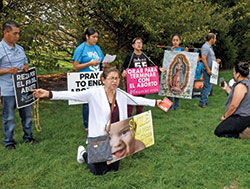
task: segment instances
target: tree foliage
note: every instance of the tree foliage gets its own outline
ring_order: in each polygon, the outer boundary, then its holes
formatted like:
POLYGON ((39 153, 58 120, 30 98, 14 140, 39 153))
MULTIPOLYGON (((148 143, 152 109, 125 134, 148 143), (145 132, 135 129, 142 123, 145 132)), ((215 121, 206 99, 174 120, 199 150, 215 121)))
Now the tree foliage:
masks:
POLYGON ((149 0, 145 1, 135 0, 92 0, 88 1, 80 0, 57 0, 53 1, 47 0, 0 0, 0 17, 1 23, 12 18, 21 24, 22 35, 20 43, 24 46, 29 57, 30 62, 35 65, 50 69, 60 66, 57 61, 62 60, 70 61, 75 47, 81 43, 84 31, 89 27, 94 27, 100 32, 100 38, 98 42, 104 53, 118 54, 118 59, 116 63, 118 67, 122 64, 125 55, 131 47, 130 43, 134 37, 139 36, 144 40, 144 48, 155 62, 160 66, 163 55, 163 50, 157 47, 157 45, 171 45, 171 36, 176 33, 181 34, 182 38, 182 45, 189 47, 200 47, 205 41, 206 35, 210 32, 215 32, 218 38, 215 48, 216 56, 221 58, 225 68, 231 67, 236 61, 245 60, 249 60, 249 43, 250 39, 249 28, 249 1, 245 0, 224 1, 220 0, 212 0, 208 1, 198 0, 149 0))

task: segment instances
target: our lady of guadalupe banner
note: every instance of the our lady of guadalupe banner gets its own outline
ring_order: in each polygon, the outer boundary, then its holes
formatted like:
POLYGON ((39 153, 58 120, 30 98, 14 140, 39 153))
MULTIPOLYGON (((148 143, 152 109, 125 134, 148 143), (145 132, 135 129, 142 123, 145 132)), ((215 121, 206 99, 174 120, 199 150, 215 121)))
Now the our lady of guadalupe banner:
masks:
POLYGON ((154 67, 149 67, 137 68, 133 68, 127 69, 126 73, 127 77, 127 90, 129 94, 135 95, 139 95, 146 94, 155 93, 159 92, 159 82, 158 67, 156 66, 154 67))
POLYGON ((128 156, 144 149, 154 144, 154 139, 152 119, 151 111, 147 111, 147 112, 142 113, 116 123, 111 124, 110 135, 110 145, 113 158, 112 162, 111 160, 106 163, 109 164, 124 158, 128 156))
POLYGON ((191 52, 179 51, 178 52, 165 50, 164 55, 163 65, 162 67, 167 70, 167 71, 161 74, 161 78, 160 89, 159 95, 163 96, 192 99, 192 93, 195 73, 198 59, 198 53, 191 52))
POLYGON ((28 106, 35 102, 38 99, 34 99, 31 90, 34 89, 38 89, 38 83, 37 79, 36 68, 34 67, 31 68, 30 67, 28 72, 20 71, 13 75, 13 81, 15 94, 16 104, 18 109, 28 106))
MULTIPOLYGON (((89 88, 98 86, 102 85, 102 83, 100 79, 102 72, 103 71, 98 71, 96 72, 79 72, 67 73, 67 85, 68 91, 77 92, 81 91, 86 90, 89 88)), ((88 102, 83 102, 71 100, 69 100, 69 105, 83 104, 88 102)))

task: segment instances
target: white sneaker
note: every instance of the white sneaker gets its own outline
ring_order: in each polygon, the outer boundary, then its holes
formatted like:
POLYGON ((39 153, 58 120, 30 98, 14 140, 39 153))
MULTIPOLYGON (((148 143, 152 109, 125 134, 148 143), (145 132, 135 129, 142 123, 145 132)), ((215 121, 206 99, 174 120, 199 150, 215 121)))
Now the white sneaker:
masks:
POLYGON ((86 153, 86 151, 84 147, 83 146, 79 146, 78 148, 77 157, 77 162, 82 164, 85 160, 84 161, 83 154, 86 153))

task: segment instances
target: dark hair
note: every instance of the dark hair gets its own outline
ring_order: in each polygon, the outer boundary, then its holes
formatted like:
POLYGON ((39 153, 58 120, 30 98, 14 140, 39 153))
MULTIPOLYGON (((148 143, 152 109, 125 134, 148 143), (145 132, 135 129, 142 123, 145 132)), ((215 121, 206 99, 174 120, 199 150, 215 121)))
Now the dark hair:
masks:
POLYGON ((102 76, 105 80, 109 74, 109 73, 113 72, 117 72, 119 76, 119 74, 120 74, 118 69, 117 69, 114 67, 107 67, 103 69, 103 72, 101 76, 101 78, 102 76))
POLYGON ((184 62, 183 59, 183 57, 179 56, 176 58, 179 59, 183 62, 184 62))
POLYGON ((207 41, 211 41, 210 40, 215 38, 217 36, 213 33, 209 33, 206 38, 207 41))
POLYGON ((246 77, 248 76, 249 72, 249 62, 240 62, 236 64, 235 63, 234 69, 235 67, 235 72, 238 73, 240 73, 241 76, 246 77))
POLYGON ((2 31, 4 34, 4 30, 9 31, 11 31, 13 26, 19 28, 20 27, 19 24, 18 24, 14 21, 12 20, 11 20, 4 22, 2 25, 2 31))
POLYGON ((131 44, 135 44, 136 40, 140 40, 143 41, 140 37, 136 37, 132 40, 131 44))
POLYGON ((94 33, 98 33, 99 35, 99 32, 95 29, 91 27, 89 27, 84 33, 83 40, 86 41, 87 40, 86 35, 90 36, 94 34, 94 33))
POLYGON ((175 34, 172 36, 172 40, 176 35, 178 37, 181 42, 181 36, 179 34, 175 34))

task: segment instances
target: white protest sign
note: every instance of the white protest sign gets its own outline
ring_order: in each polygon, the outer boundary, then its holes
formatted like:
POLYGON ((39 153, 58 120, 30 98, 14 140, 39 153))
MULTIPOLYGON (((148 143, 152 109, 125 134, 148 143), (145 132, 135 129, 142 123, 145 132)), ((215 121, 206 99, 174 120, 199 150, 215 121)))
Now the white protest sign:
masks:
MULTIPOLYGON (((68 91, 77 92, 89 89, 89 88, 98 86, 102 85, 100 78, 102 71, 98 72, 79 72, 67 73, 67 85, 68 91)), ((69 105, 84 104, 88 102, 77 101, 69 100, 69 105)))
POLYGON ((215 61, 213 61, 212 64, 212 74, 210 78, 210 83, 217 85, 218 81, 219 71, 219 63, 218 63, 215 61))

